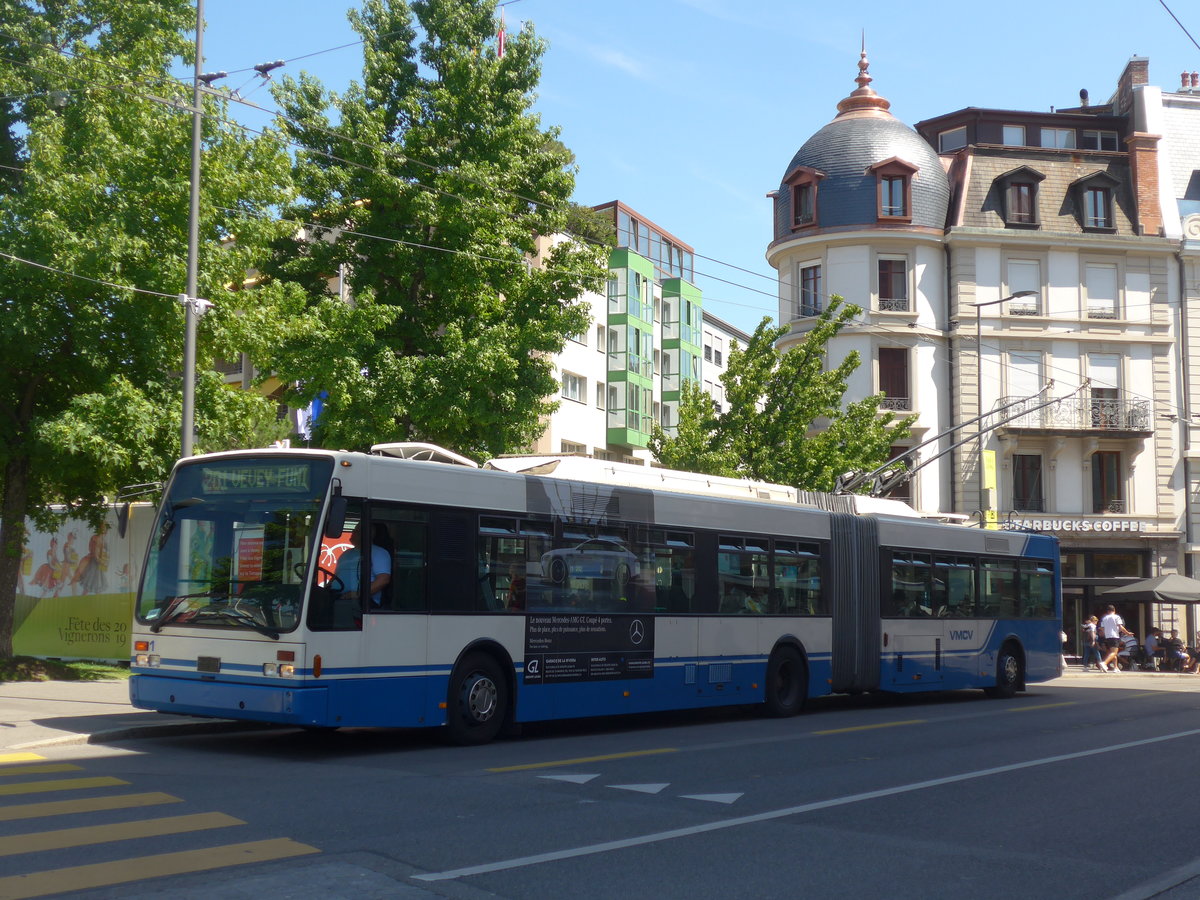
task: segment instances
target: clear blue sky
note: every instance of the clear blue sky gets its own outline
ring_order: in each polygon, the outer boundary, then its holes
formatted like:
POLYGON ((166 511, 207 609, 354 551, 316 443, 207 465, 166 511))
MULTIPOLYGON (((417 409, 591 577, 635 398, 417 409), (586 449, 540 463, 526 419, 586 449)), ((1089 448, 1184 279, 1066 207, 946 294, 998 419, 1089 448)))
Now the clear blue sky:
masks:
MULTIPOLYGON (((715 261, 697 259, 698 279, 708 310, 747 331, 776 310, 772 274, 763 257, 772 232, 768 192, 775 189, 796 149, 836 113, 835 104, 853 89, 863 29, 875 88, 892 102, 892 114, 909 124, 969 106, 1037 110, 1077 106, 1079 90, 1087 87, 1093 103, 1106 103, 1128 58, 1149 56, 1151 84, 1177 89, 1180 71, 1200 69, 1200 52, 1159 0, 1020 0, 983 4, 927 0, 870 0, 841 4, 786 0, 517 0, 504 10, 510 33, 529 22, 548 43, 537 108, 545 125, 558 125, 579 166, 575 200, 590 205, 618 198, 715 261)), ((205 69, 236 71, 267 60, 317 54, 291 63, 283 71, 307 70, 338 91, 360 74, 361 47, 320 52, 358 39, 345 20, 346 0, 206 0, 205 69)), ((1165 0, 1193 37, 1200 41, 1200 5, 1194 0, 1165 0)), ((237 73, 224 82, 259 104, 272 105, 269 92, 237 73)))

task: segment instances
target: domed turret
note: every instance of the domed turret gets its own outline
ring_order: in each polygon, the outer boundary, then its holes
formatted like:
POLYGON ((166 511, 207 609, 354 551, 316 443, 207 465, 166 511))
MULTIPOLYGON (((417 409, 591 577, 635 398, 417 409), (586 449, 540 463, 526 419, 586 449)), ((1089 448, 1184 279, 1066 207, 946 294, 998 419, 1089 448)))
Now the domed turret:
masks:
POLYGON ((775 198, 775 241, 836 229, 845 230, 868 227, 944 229, 950 193, 949 182, 938 155, 928 143, 889 112, 890 103, 872 89, 865 49, 859 60, 858 88, 838 103, 838 115, 806 141, 790 162, 775 198))

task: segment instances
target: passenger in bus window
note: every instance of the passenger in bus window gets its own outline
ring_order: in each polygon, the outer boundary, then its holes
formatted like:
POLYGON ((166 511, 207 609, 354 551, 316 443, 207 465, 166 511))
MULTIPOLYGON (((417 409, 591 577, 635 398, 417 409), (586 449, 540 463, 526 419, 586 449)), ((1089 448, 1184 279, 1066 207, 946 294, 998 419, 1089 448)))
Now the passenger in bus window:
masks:
POLYGON ((522 565, 514 564, 509 569, 509 580, 507 609, 520 611, 525 609, 527 580, 522 565))
MULTIPOLYGON (((373 540, 370 551, 370 582, 369 591, 373 607, 381 607, 384 588, 391 583, 391 572, 392 566, 391 555, 387 548, 388 541, 386 527, 378 523, 373 530, 373 540)), ((361 580, 360 562, 361 558, 362 522, 354 527, 350 540, 352 547, 344 552, 338 561, 336 573, 345 586, 342 596, 353 599, 358 597, 361 580)))

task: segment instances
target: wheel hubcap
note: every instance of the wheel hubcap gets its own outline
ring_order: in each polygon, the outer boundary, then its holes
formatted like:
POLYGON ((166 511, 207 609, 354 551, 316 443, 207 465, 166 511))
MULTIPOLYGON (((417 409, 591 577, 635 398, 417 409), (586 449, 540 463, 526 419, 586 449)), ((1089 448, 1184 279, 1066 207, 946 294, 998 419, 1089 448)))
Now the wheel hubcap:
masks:
POLYGON ((1005 683, 1012 684, 1016 682, 1019 672, 1018 662, 1013 656, 1006 656, 1002 662, 1002 670, 1005 683))
POLYGON ((496 713, 498 694, 496 685, 486 677, 478 676, 469 685, 466 698, 466 705, 471 719, 478 723, 486 722, 496 713))

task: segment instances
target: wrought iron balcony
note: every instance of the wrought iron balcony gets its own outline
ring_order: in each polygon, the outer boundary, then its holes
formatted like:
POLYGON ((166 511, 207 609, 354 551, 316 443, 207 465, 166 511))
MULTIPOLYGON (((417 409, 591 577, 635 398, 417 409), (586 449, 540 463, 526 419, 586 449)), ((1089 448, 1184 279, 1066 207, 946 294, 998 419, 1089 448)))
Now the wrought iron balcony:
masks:
POLYGON ((905 312, 909 312, 909 301, 905 298, 880 298, 878 302, 879 309, 882 311, 905 312))
POLYGON ((881 397, 879 405, 879 409, 883 410, 902 411, 910 411, 912 408, 912 402, 911 398, 903 397, 881 397))
MULTIPOLYGON (((1153 432, 1149 400, 1124 397, 1104 398, 1067 397, 1058 402, 1021 415, 1023 405, 1015 405, 1004 412, 1003 417, 1018 416, 1000 427, 1001 430, 1036 430, 1056 432, 1102 432, 1110 434, 1147 435, 1153 432)), ((1021 401, 1024 406, 1035 407, 1045 401, 1036 397, 1021 401)), ((1019 398, 1001 398, 998 405, 1003 406, 1019 398)))

